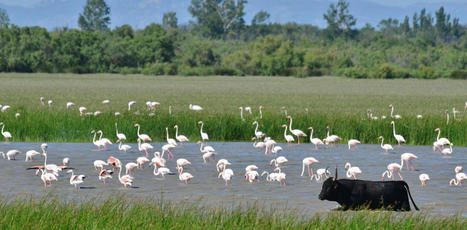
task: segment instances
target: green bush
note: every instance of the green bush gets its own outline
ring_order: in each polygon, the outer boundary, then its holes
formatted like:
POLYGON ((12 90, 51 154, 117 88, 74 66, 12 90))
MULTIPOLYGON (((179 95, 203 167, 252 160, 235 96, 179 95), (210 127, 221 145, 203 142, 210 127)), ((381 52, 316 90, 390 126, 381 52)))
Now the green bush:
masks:
POLYGON ((373 72, 372 77, 375 78, 389 79, 400 78, 408 78, 411 76, 408 70, 401 68, 389 63, 383 63, 376 67, 376 70, 373 72))
POLYGON ((417 70, 416 71, 416 76, 417 78, 430 79, 435 79, 440 77, 440 74, 432 67, 426 66, 422 66, 417 70))
POLYGON ((368 72, 363 68, 359 66, 355 66, 357 67, 348 68, 344 70, 343 74, 345 77, 361 79, 364 78, 368 78, 369 76, 368 72))
POLYGON ((465 70, 456 70, 450 73, 449 78, 456 79, 467 79, 467 71, 465 70))

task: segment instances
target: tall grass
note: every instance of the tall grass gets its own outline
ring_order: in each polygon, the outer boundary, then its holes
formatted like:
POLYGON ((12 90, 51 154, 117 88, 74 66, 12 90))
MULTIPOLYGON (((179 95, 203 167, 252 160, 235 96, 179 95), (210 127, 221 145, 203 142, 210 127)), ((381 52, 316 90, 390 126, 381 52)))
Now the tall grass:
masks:
POLYGON ((279 211, 254 205, 237 205, 227 208, 216 208, 190 204, 191 205, 176 204, 154 199, 128 201, 121 197, 81 202, 64 202, 53 199, 37 201, 33 200, 0 200, 0 220, 1 228, 8 229, 120 229, 147 229, 151 228, 160 229, 463 229, 466 223, 465 218, 457 216, 434 216, 423 213, 400 213, 361 211, 357 212, 332 212, 325 214, 318 214, 311 217, 300 215, 298 211, 279 211))
MULTIPOLYGON (((175 131, 172 127, 176 124, 180 127, 179 134, 185 135, 192 141, 200 140, 200 127, 197 123, 202 119, 205 124, 204 129, 209 135, 211 141, 250 141, 254 134, 255 127, 251 123, 257 119, 260 124, 259 129, 277 141, 284 141, 282 124, 289 125, 289 121, 283 115, 275 113, 265 113, 262 120, 250 115, 243 122, 237 114, 192 113, 194 112, 178 113, 173 115, 163 112, 159 112, 151 118, 145 113, 138 115, 131 113, 124 113, 117 118, 111 113, 105 113, 98 116, 80 116, 74 111, 51 112, 46 109, 23 110, 20 118, 16 118, 10 114, 0 114, 0 120, 6 123, 5 129, 13 134, 13 141, 80 142, 88 142, 92 140, 91 130, 103 130, 105 137, 116 140, 114 123, 118 123, 119 132, 125 133, 129 142, 136 142, 136 129, 133 124, 141 124, 141 132, 150 135, 154 141, 162 141, 166 139, 165 127, 169 127, 170 137, 174 137, 175 131)), ((326 114, 302 113, 293 117, 293 128, 303 130, 309 135, 308 127, 312 126, 314 130, 314 137, 326 137, 326 125, 331 126, 331 133, 343 137, 343 143, 350 139, 357 139, 364 143, 379 144, 378 136, 385 136, 385 143, 396 143, 390 123, 391 119, 371 121, 362 115, 353 115, 337 114, 330 116, 326 114)), ((444 117, 426 116, 422 119, 407 117, 396 121, 396 133, 404 136, 408 144, 415 145, 431 145, 436 139, 437 134, 434 129, 440 127, 443 137, 447 137, 456 145, 467 145, 467 120, 452 121, 447 125, 444 117)), ((308 138, 302 138, 303 142, 308 142, 308 138)))

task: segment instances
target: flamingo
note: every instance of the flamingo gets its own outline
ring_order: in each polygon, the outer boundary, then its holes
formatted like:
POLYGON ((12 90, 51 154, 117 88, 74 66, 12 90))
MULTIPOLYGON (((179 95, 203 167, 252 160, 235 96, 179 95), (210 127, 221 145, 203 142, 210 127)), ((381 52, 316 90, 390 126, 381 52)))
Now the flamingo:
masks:
POLYGON ((174 139, 170 138, 169 137, 168 127, 166 127, 166 139, 168 143, 169 144, 175 146, 173 147, 177 146, 177 143, 174 139))
POLYGON ((203 109, 201 106, 197 105, 189 104, 189 109, 193 111, 202 111, 203 109))
POLYGON ((74 171, 72 170, 68 170, 67 173, 71 173, 72 174, 69 181, 71 185, 75 185, 73 186, 78 190, 81 188, 78 185, 83 183, 85 178, 87 177, 84 175, 74 175, 74 171))
POLYGON ((160 152, 156 151, 155 153, 154 151, 154 156, 151 160, 151 163, 149 164, 156 164, 160 166, 165 166, 166 160, 162 157, 160 152))
POLYGON ((226 165, 231 165, 231 164, 228 160, 224 159, 220 159, 220 161, 219 159, 216 165, 216 168, 218 172, 221 172, 221 170, 226 170, 224 169, 228 166, 226 165))
POLYGON ((67 110, 68 109, 76 105, 72 102, 67 102, 66 105, 67 110))
POLYGON ((328 170, 329 167, 325 168, 327 169, 322 168, 318 169, 315 174, 311 176, 310 180, 314 180, 312 179, 315 178, 317 182, 321 182, 324 178, 329 178, 330 174, 330 172, 328 170))
POLYGON ((140 134, 140 126, 139 124, 135 124, 134 127, 137 127, 137 134, 138 138, 145 142, 148 141, 149 141, 149 142, 153 140, 146 134, 140 134))
POLYGON ((131 173, 134 169, 138 167, 138 164, 133 162, 130 162, 125 165, 126 173, 126 174, 131 175, 131 173))
POLYGON ((110 156, 107 160, 107 164, 110 164, 114 166, 115 167, 119 168, 121 167, 121 163, 120 160, 112 156, 110 156))
POLYGON ((400 178, 400 180, 404 180, 403 179, 400 173, 402 166, 400 164, 396 163, 391 163, 387 166, 387 170, 383 172, 382 177, 382 181, 384 181, 384 177, 386 174, 388 178, 392 178, 393 181, 394 179, 394 173, 396 170, 400 178))
POLYGON ((319 161, 313 157, 307 157, 302 160, 302 169, 301 176, 305 175, 304 174, 305 169, 305 165, 308 169, 308 176, 312 177, 314 174, 313 169, 311 167, 312 164, 315 163, 319 163, 319 161))
POLYGON ((252 108, 250 106, 246 106, 245 108, 245 112, 246 110, 251 116, 252 112, 252 108))
MULTIPOLYGON (((26 152, 26 156, 25 161, 32 161, 33 157, 34 156, 42 154, 34 150, 31 150, 26 152)), ((42 152, 44 152, 46 147, 48 146, 44 143, 42 144, 41 145, 42 152)))
POLYGON ((290 119, 289 128, 290 132, 297 137, 298 141, 298 144, 300 144, 300 136, 302 136, 306 137, 307 135, 302 131, 298 129, 292 129, 292 124, 293 120, 291 116, 287 116, 288 119, 290 119))
POLYGON ((257 171, 253 170, 251 171, 247 171, 245 174, 246 181, 247 180, 251 183, 256 182, 254 181, 259 180, 259 175, 257 171))
POLYGON ((95 170, 99 170, 97 169, 100 168, 100 170, 104 170, 103 168, 108 165, 108 163, 104 161, 100 160, 95 160, 93 163, 95 170))
POLYGON ((255 136, 257 139, 261 139, 265 134, 263 132, 259 131, 258 130, 259 123, 256 121, 255 120, 252 124, 252 125, 256 125, 255 132, 255 136))
POLYGON ((10 150, 5 154, 4 152, 0 152, 0 155, 1 153, 4 159, 12 160, 16 160, 15 156, 16 158, 16 154, 17 155, 21 153, 19 150, 10 150))
POLYGON ((240 117, 242 121, 246 121, 245 120, 243 116, 243 107, 239 107, 240 113, 240 117))
POLYGON ((403 118, 401 116, 397 114, 395 115, 393 115, 394 111, 394 107, 391 103, 389 106, 390 109, 391 107, 391 115, 390 113, 391 118, 399 119, 403 118))
POLYGON ((223 171, 219 173, 218 178, 222 177, 225 182, 226 187, 228 185, 228 181, 230 181, 232 177, 233 176, 234 176, 233 170, 231 169, 225 169, 225 167, 223 171))
POLYGON ((266 137, 265 140, 265 154, 269 154, 272 153, 272 149, 276 143, 274 140, 269 137, 266 137))
POLYGON ((179 179, 180 181, 184 181, 186 185, 187 183, 188 185, 188 180, 192 179, 193 178, 195 177, 191 174, 187 172, 183 172, 183 168, 182 167, 179 171, 179 179))
POLYGON ((452 154, 453 150, 452 149, 453 144, 452 142, 449 146, 449 148, 445 148, 441 150, 439 150, 441 154, 445 155, 449 155, 452 154))
POLYGON ((12 107, 8 105, 4 105, 1 109, 2 112, 6 112, 12 107))
POLYGON ((352 178, 357 179, 357 174, 363 173, 362 172, 359 167, 352 167, 350 163, 346 161, 345 168, 347 171, 346 176, 349 178, 354 177, 352 178))
POLYGON ((271 160, 270 163, 271 166, 274 162, 275 167, 279 167, 288 162, 288 159, 283 156, 280 156, 276 158, 271 160))
POLYGON ((65 158, 64 157, 62 161, 63 165, 64 166, 68 166, 70 162, 70 158, 66 157, 65 158))
POLYGON ((266 172, 268 171, 263 171, 261 175, 262 176, 267 175, 266 178, 267 181, 276 181, 278 176, 278 173, 277 173, 273 171, 272 173, 266 172))
POLYGON ((294 142, 294 139, 292 135, 287 135, 287 125, 283 124, 282 127, 283 129, 284 127, 284 138, 287 142, 289 144, 292 142, 294 142))
POLYGON ((110 105, 110 100, 108 99, 106 99, 102 101, 102 104, 106 105, 110 105))
POLYGON ((214 148, 213 147, 208 145, 204 146, 204 143, 199 141, 198 140, 197 144, 200 144, 200 151, 205 153, 208 152, 216 152, 214 148))
POLYGON ((121 183, 125 186, 123 187, 131 187, 133 183, 134 178, 131 176, 127 174, 128 175, 121 176, 121 173, 122 169, 120 160, 116 159, 117 161, 117 165, 120 166, 119 169, 119 175, 118 175, 120 183, 121 183))
POLYGON ((326 145, 333 144, 338 141, 342 138, 336 135, 329 135, 330 133, 330 127, 328 126, 326 127, 327 131, 327 136, 324 140, 324 142, 326 145))
POLYGON ((271 151, 272 154, 277 154, 283 150, 282 147, 278 146, 274 146, 271 151))
POLYGON ((132 101, 128 102, 128 111, 130 111, 132 107, 134 107, 136 103, 135 101, 132 101))
POLYGON ((166 151, 167 153, 168 151, 168 158, 167 158, 169 161, 171 156, 173 160, 174 159, 174 155, 172 154, 171 149, 175 148, 177 146, 175 146, 171 144, 166 144, 162 146, 162 157, 166 151))
POLYGON ((2 122, 0 122, 1 127, 2 125, 1 133, 3 137, 4 137, 6 142, 8 142, 11 137, 12 139, 12 136, 10 132, 6 131, 4 131, 5 124, 2 122))
POLYGON ((466 179, 467 179, 467 177, 465 173, 461 172, 458 173, 457 172, 455 178, 450 180, 449 184, 450 186, 455 185, 455 186, 462 185, 462 181, 466 179))
POLYGON ((313 131, 314 133, 313 127, 309 127, 308 130, 310 130, 310 142, 315 145, 314 146, 315 150, 319 149, 318 148, 318 145, 324 145, 323 141, 321 139, 317 138, 313 138, 313 131))
POLYGON ((381 148, 387 152, 390 150, 394 150, 393 149, 392 145, 388 144, 384 144, 383 146, 384 141, 384 137, 383 136, 379 136, 381 137, 378 137, 378 139, 381 139, 381 148))
POLYGON ((443 137, 444 138, 440 138, 440 128, 437 128, 433 131, 438 132, 437 138, 436 142, 437 142, 442 145, 450 145, 451 143, 448 139, 443 137))
POLYGON ((411 161, 412 159, 416 159, 419 158, 415 155, 411 153, 404 153, 402 154, 401 155, 401 168, 404 164, 404 162, 406 162, 407 170, 408 172, 409 170, 409 164, 411 169, 413 171, 414 171, 414 167, 411 165, 411 161))
POLYGON ((393 121, 391 121, 391 123, 393 127, 393 134, 398 143, 399 147, 401 142, 403 143, 407 142, 406 141, 402 135, 396 134, 395 129, 395 122, 393 121))
POLYGON ((51 107, 53 103, 53 100, 48 100, 48 106, 51 107))
POLYGON ((147 157, 141 156, 143 157, 138 157, 136 160, 137 164, 140 169, 143 169, 143 165, 146 163, 150 162, 150 161, 147 157))
POLYGON ((103 181, 104 185, 106 183, 106 179, 111 178, 112 178, 113 171, 111 170, 105 169, 101 169, 99 173, 99 177, 98 175, 99 180, 103 181))
POLYGON ((115 122, 116 134, 116 135, 119 141, 125 141, 127 139, 125 134, 121 133, 118 132, 117 122, 116 124, 115 122))
POLYGON ((209 160, 213 162, 214 162, 214 158, 216 154, 216 152, 207 152, 202 155, 203 161, 205 163, 207 163, 207 160, 209 160))
POLYGON ((278 172, 276 178, 276 182, 277 180, 280 184, 280 186, 284 185, 285 187, 286 183, 285 181, 286 179, 286 174, 282 172, 281 173, 281 169, 282 168, 278 167, 274 169, 274 172, 278 172), (283 185, 282 183, 283 181, 283 185))
POLYGON ((422 173, 424 174, 420 174, 419 176, 419 180, 420 178, 421 184, 422 186, 426 186, 426 181, 429 180, 430 180, 430 178, 428 174, 422 173))
POLYGON ((43 146, 44 146, 42 156, 44 156, 44 165, 38 165, 27 168, 28 169, 45 169, 46 172, 51 171, 56 176, 58 176, 58 172, 62 171, 64 169, 70 169, 66 166, 58 166, 55 164, 47 164, 47 144, 44 143, 43 146))
POLYGON ((118 140, 117 143, 119 143, 119 147, 118 145, 119 150, 126 152, 131 149, 131 146, 126 144, 123 144, 122 141, 118 140))
POLYGON ((259 105, 259 109, 260 119, 264 118, 263 117, 263 115, 262 111, 264 108, 265 107, 261 105, 260 107, 259 105))
POLYGON ((415 117, 418 119, 423 119, 423 115, 419 114, 415 117))
POLYGON ((36 175, 38 174, 39 170, 42 172, 41 179, 43 181, 44 185, 44 191, 46 190, 47 184, 51 185, 52 181, 58 181, 57 177, 54 174, 46 172, 45 170, 41 168, 42 169, 37 169, 36 175))
POLYGON ((354 148, 356 149, 358 144, 360 144, 360 141, 355 139, 350 139, 348 142, 348 146, 349 150, 353 148, 354 148))
POLYGON ((149 156, 148 150, 153 149, 153 146, 148 143, 141 143, 141 139, 139 137, 138 140, 138 150, 141 151, 145 151, 146 155, 146 157, 150 157, 149 156))
POLYGON ((178 135, 178 127, 176 124, 174 127, 176 130, 176 134, 175 136, 177 141, 182 142, 180 143, 187 142, 190 140, 185 136, 183 135, 178 135))
POLYGON ((95 140, 97 132, 96 134, 95 130, 93 130, 92 129, 91 134, 94 134, 93 139, 93 144, 97 146, 99 148, 96 150, 100 151, 101 150, 101 146, 103 146, 104 145, 102 141, 98 140, 97 141, 95 140))
POLYGON ((188 165, 191 165, 191 162, 184 158, 180 158, 176 160, 176 167, 178 171, 179 174, 181 174, 181 171, 182 173, 184 167, 188 165))
POLYGON ((257 169, 259 168, 255 165, 248 165, 245 169, 246 172, 253 171, 259 170, 257 169))
POLYGON ((449 123, 450 116, 449 115, 449 111, 447 110, 445 110, 446 118, 446 125, 450 124, 449 123))
POLYGON ((202 141, 207 142, 209 139, 208 134, 203 132, 203 129, 204 125, 203 121, 199 121, 198 124, 199 125, 201 125, 200 130, 201 137, 202 141))
POLYGON ((82 106, 80 107, 79 108, 80 116, 83 116, 85 113, 87 109, 86 107, 82 106))
POLYGON ((253 147, 255 148, 259 148, 261 149, 266 147, 264 142, 262 141, 257 141, 259 140, 255 137, 253 137, 252 140, 254 140, 253 147))
POLYGON ((20 113, 15 113, 15 118, 19 118, 21 115, 20 113))
POLYGON ((164 178, 166 174, 173 175, 176 173, 171 172, 170 169, 169 169, 165 167, 158 167, 158 165, 156 164, 154 164, 154 169, 153 173, 155 176, 162 175, 163 179, 164 178))
POLYGON ((99 130, 96 132, 100 134, 99 140, 103 146, 105 151, 106 149, 107 151, 107 147, 105 146, 110 145, 113 143, 108 139, 106 138, 102 138, 103 134, 104 133, 100 130, 99 130))
POLYGON ((40 101, 42 106, 45 106, 45 98, 44 97, 40 97, 40 101))

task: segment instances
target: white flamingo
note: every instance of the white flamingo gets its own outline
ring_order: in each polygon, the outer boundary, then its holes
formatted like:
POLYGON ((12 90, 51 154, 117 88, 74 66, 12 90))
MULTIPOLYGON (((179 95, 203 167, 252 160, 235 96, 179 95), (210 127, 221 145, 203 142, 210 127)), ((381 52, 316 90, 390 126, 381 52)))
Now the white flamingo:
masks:
POLYGON ((304 175, 305 167, 306 166, 308 170, 308 176, 312 177, 314 174, 313 170, 311 166, 314 163, 319 163, 319 161, 313 157, 307 157, 302 160, 302 169, 301 176, 303 176, 304 175))
POLYGON ((203 121, 199 121, 198 124, 199 125, 201 125, 200 130, 201 137, 202 141, 207 142, 209 139, 208 134, 204 132, 203 131, 204 124, 203 121))
POLYGON ((74 175, 74 171, 72 170, 68 170, 67 173, 71 173, 72 174, 69 181, 71 185, 75 185, 73 186, 78 190, 81 188, 78 185, 83 183, 85 178, 86 178, 86 176, 81 174, 82 175, 74 175))
POLYGON ((2 125, 1 133, 3 137, 4 137, 6 142, 8 142, 12 137, 11 133, 7 131, 4 131, 5 124, 2 122, 0 122, 1 127, 2 125))
POLYGON ((362 172, 359 167, 352 167, 350 163, 348 161, 345 165, 345 169, 347 170, 346 175, 349 178, 354 177, 352 178, 357 179, 357 174, 361 174, 362 172))
POLYGON ((176 169, 177 169, 179 174, 181 174, 181 171, 182 173, 184 167, 188 165, 191 165, 191 162, 184 158, 180 158, 176 160, 176 169))
POLYGON ((186 136, 182 135, 178 135, 178 128, 180 128, 176 125, 174 127, 176 130, 176 132, 175 136, 177 140, 178 141, 182 143, 184 142, 188 142, 189 140, 186 136))
POLYGON ((433 131, 438 132, 437 138, 436 142, 437 142, 442 145, 450 145, 451 143, 448 139, 443 137, 444 138, 440 138, 440 128, 437 128, 433 131))
POLYGON ((418 158, 415 154, 411 153, 404 153, 402 154, 401 155, 401 168, 403 167, 404 163, 405 162, 406 162, 407 170, 408 172, 409 170, 409 166, 412 171, 414 171, 414 167, 411 165, 411 161, 412 159, 416 159, 418 158))
POLYGON ((231 164, 228 160, 224 159, 220 159, 216 165, 216 168, 218 172, 222 172, 220 171, 225 170, 228 165, 232 165, 231 164))
POLYGON ((400 180, 404 180, 403 179, 400 173, 402 166, 400 164, 396 163, 391 163, 387 166, 387 170, 383 172, 382 177, 382 181, 384 181, 384 177, 386 174, 388 178, 392 178, 393 181, 394 179, 394 172, 398 171, 397 172, 399 176, 400 180))
POLYGON ((391 118, 399 119, 403 118, 401 116, 397 114, 395 115, 393 115, 394 111, 394 107, 391 103, 389 106, 390 109, 391 107, 391 115, 390 113, 391 118))
POLYGON ((326 178, 326 179, 329 178, 330 174, 330 170, 329 172, 327 167, 325 170, 324 168, 319 168, 321 169, 317 169, 315 174, 311 176, 310 180, 313 180, 314 177, 318 183, 319 182, 326 178))
POLYGON ((333 144, 336 142, 341 140, 341 137, 340 137, 336 135, 330 135, 330 127, 328 126, 326 127, 327 131, 327 136, 324 140, 324 142, 326 145, 333 144))
POLYGON ((309 127, 308 130, 310 130, 310 141, 313 145, 314 143, 314 148, 317 149, 318 149, 318 145, 324 145, 323 141, 321 139, 317 138, 313 138, 313 131, 314 133, 313 127, 309 127))
POLYGON ((141 139, 139 137, 138 139, 138 150, 141 151, 145 151, 146 155, 146 157, 149 157, 148 149, 149 150, 153 149, 153 146, 148 143, 141 143, 141 139))
POLYGON ((348 148, 349 150, 353 148, 354 148, 356 149, 358 144, 360 144, 360 141, 355 139, 350 139, 348 142, 348 148))
POLYGON ((130 111, 132 107, 134 107, 136 103, 135 101, 132 101, 128 102, 128 111, 130 111))
MULTIPOLYGON (((26 154, 25 161, 32 161, 33 157, 37 155, 38 155, 42 154, 34 150, 29 150, 31 151, 27 151, 26 154)), ((43 152, 45 152, 45 148, 48 146, 45 143, 41 144, 42 153, 43 152)))
POLYGON ((202 111, 203 109, 201 106, 197 105, 189 104, 189 109, 193 111, 202 111))
POLYGON ((168 127, 166 127, 166 139, 168 143, 169 144, 175 146, 177 146, 177 141, 176 143, 175 139, 169 137, 168 127))
POLYGON ((419 180, 420 178, 421 184, 422 186, 426 186, 426 181, 430 180, 430 178, 428 174, 422 173, 424 174, 420 174, 419 176, 419 180))
POLYGON ((445 148, 441 150, 441 149, 439 150, 441 154, 445 155, 449 155, 453 153, 453 149, 452 148, 453 144, 452 142, 449 146, 449 148, 445 148))
POLYGON ((223 171, 219 173, 218 178, 221 178, 222 177, 225 182, 226 187, 227 186, 229 181, 231 180, 234 175, 234 173, 232 169, 225 169, 225 167, 223 171))
POLYGON ((292 142, 294 142, 294 139, 292 135, 287 135, 287 127, 288 129, 287 125, 286 126, 285 124, 281 126, 284 128, 284 138, 287 142, 289 144, 292 142))
POLYGON ((119 175, 118 175, 120 183, 121 183, 125 186, 123 187, 130 187, 134 184, 133 183, 134 178, 131 176, 127 174, 128 175, 121 176, 122 169, 121 165, 122 166, 121 162, 117 158, 118 165, 120 166, 119 169, 119 175))
POLYGON ((188 185, 188 180, 192 179, 193 178, 195 177, 191 174, 187 172, 183 172, 183 168, 181 168, 179 172, 179 179, 180 181, 184 181, 186 185, 187 183, 188 185))
POLYGON ((140 126, 141 128, 140 124, 135 124, 134 127, 137 127, 137 134, 138 138, 145 142, 149 142, 153 140, 148 136, 150 135, 144 134, 140 134, 140 126))
POLYGON ((66 105, 67 110, 68 109, 76 105, 72 102, 67 102, 66 105))
POLYGON ((262 141, 257 141, 259 140, 255 137, 253 137, 252 140, 254 140, 253 147, 255 148, 259 148, 261 149, 266 147, 264 142, 262 141))
POLYGON ((108 165, 108 163, 102 160, 95 160, 93 163, 95 170, 100 170, 98 169, 103 170, 103 169, 105 168, 103 167, 108 165))
POLYGON ((287 116, 288 119, 290 119, 289 128, 290 132, 297 137, 298 141, 298 144, 300 144, 300 137, 302 136, 306 137, 307 135, 302 131, 298 129, 292 129, 292 124, 293 120, 291 116, 287 116))
POLYGON ((11 160, 16 160, 16 155, 20 154, 21 152, 18 150, 10 150, 5 154, 4 152, 0 152, 0 153, 3 157, 4 159, 11 160))
POLYGON ((256 125, 255 132, 255 136, 257 139, 261 139, 265 134, 263 132, 259 131, 258 132, 259 123, 256 121, 255 120, 252 124, 252 125, 256 125))
POLYGON ((122 141, 121 142, 120 140, 116 142, 119 143, 119 147, 118 145, 119 150, 126 152, 131 149, 131 146, 126 144, 123 144, 122 141))
POLYGON ((104 184, 106 183, 106 179, 111 178, 112 178, 113 171, 111 170, 106 169, 102 169, 101 171, 100 169, 99 175, 98 177, 101 182, 102 180, 104 184))
POLYGON ((276 158, 271 160, 270 163, 270 165, 273 165, 274 162, 275 167, 280 167, 284 164, 288 162, 288 159, 283 156, 280 156, 276 158))
POLYGON ((391 121, 391 123, 393 127, 393 134, 398 143, 399 147, 401 142, 403 143, 407 142, 406 141, 402 135, 396 134, 395 129, 395 122, 393 121, 391 121))
POLYGON ((384 141, 384 137, 383 136, 379 136, 381 137, 378 137, 378 139, 381 139, 381 148, 387 152, 390 150, 394 150, 393 149, 392 145, 388 144, 384 144, 383 146, 384 141))
POLYGON ((125 134, 121 133, 118 132, 117 122, 116 124, 115 122, 116 134, 117 137, 119 139, 117 140, 124 141, 127 139, 125 134))

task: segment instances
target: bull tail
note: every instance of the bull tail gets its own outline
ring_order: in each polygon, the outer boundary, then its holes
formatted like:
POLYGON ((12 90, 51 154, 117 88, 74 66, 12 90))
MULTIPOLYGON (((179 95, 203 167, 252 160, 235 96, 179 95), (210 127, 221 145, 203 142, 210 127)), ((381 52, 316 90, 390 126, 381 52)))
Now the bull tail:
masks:
POLYGON ((416 205, 411 195, 410 190, 408 185, 404 180, 404 186, 406 189, 408 193, 414 207, 418 212, 419 210, 419 209, 416 205))

